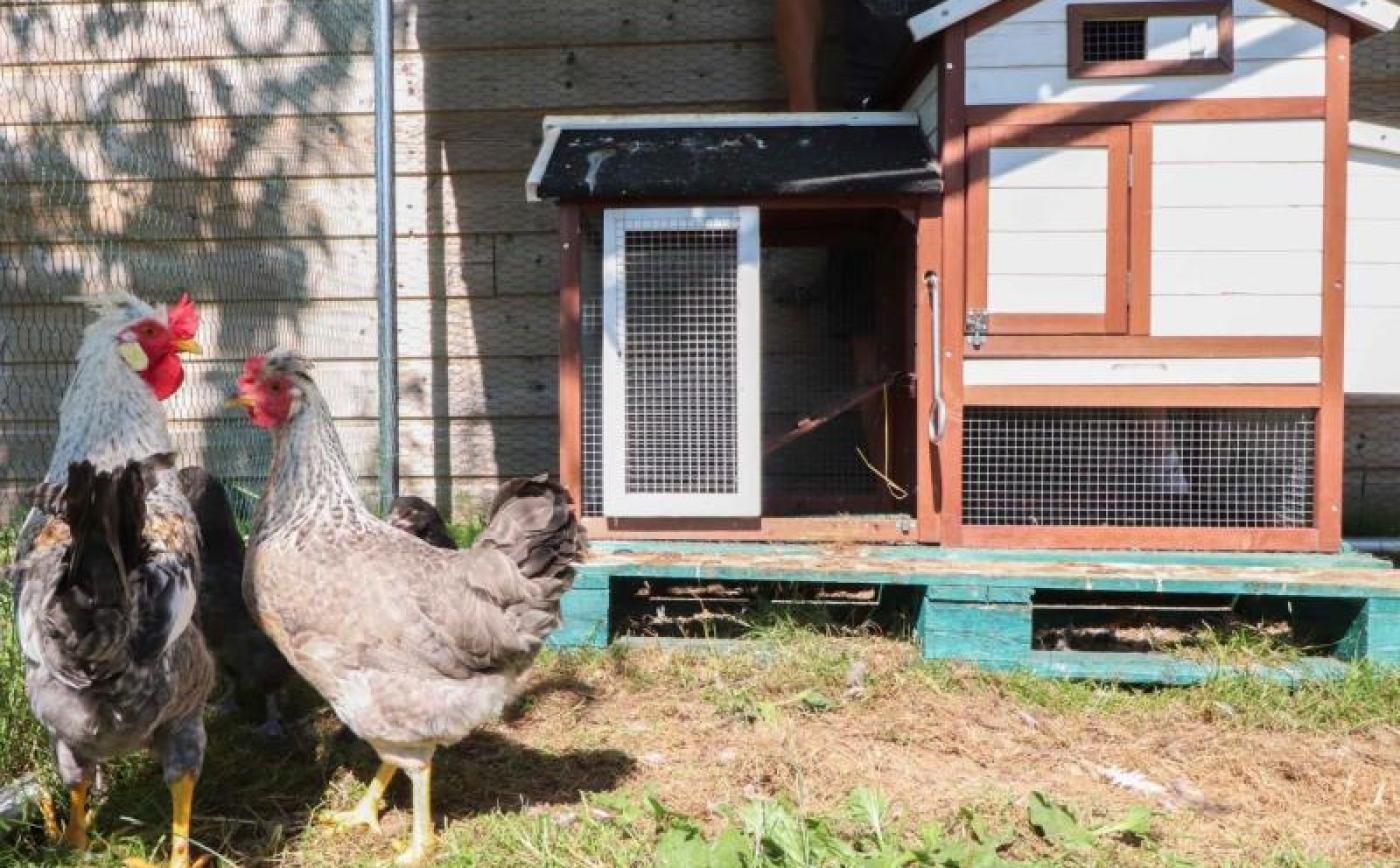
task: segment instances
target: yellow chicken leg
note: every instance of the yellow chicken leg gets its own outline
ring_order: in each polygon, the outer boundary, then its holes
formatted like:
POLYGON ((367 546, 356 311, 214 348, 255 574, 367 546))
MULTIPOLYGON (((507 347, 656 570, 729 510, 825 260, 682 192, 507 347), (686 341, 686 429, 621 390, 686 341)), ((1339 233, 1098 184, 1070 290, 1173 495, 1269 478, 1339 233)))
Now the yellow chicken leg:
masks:
MULTIPOLYGON (((190 856, 190 830, 195 782, 195 775, 188 773, 178 778, 169 785, 172 802, 172 851, 168 868, 202 868, 210 861, 207 854, 202 855, 192 863, 190 856)), ((123 861, 127 868, 157 868, 143 859, 131 858, 123 861)))
POLYGON ((432 769, 430 761, 420 768, 407 770, 413 786, 413 810, 412 835, 408 848, 395 860, 398 866, 419 866, 426 864, 434 848, 433 823, 431 809, 431 785, 432 769))
POLYGON ((398 770, 395 766, 384 762, 380 767, 362 799, 351 810, 345 811, 328 812, 320 816, 321 822, 343 829, 365 826, 376 833, 380 832, 379 816, 383 796, 398 770))
POLYGON ((69 819, 60 841, 63 846, 79 851, 87 850, 89 843, 87 832, 87 798, 89 791, 89 783, 84 781, 69 789, 70 801, 69 819))

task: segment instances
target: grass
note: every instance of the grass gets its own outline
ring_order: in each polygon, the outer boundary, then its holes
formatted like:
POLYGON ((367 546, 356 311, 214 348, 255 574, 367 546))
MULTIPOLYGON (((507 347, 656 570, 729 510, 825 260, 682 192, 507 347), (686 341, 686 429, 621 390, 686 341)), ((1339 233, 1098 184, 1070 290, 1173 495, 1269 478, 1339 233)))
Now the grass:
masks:
MULTIPOLYGON (((751 617, 755 640, 730 653, 627 648, 542 655, 506 720, 439 755, 435 791, 441 865, 468 868, 491 866, 743 868, 1081 866, 1262 866, 1306 868, 1400 865, 1400 673, 1355 665, 1340 679, 1290 688, 1248 677, 1219 679, 1196 688, 1138 689, 1059 681, 923 662, 907 640, 769 611, 751 617)), ((359 796, 376 760, 313 696, 303 691, 290 699, 290 740, 275 743, 251 734, 242 720, 211 718, 208 757, 196 798, 195 840, 230 865, 345 868, 385 864, 407 832, 409 797, 403 781, 391 788, 384 837, 330 832, 311 821, 318 809, 347 807, 359 796)), ((0 831, 0 865, 117 866, 125 857, 162 858, 168 851, 169 804, 156 764, 139 755, 107 765, 93 852, 82 859, 47 848, 34 820, 0 831)), ((0 783, 51 767, 48 752, 27 707, 7 599, 0 602, 0 783)), ((1232 657, 1276 654, 1259 636, 1207 639, 1207 652, 1232 657)), ((452 528, 467 543, 480 528, 452 528)))

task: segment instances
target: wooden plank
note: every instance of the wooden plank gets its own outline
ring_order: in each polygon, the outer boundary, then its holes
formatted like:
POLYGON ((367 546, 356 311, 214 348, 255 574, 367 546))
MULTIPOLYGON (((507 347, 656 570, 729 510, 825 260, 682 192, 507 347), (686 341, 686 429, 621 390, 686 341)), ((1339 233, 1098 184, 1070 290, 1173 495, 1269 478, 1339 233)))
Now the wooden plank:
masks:
POLYGON ((1136 100, 1097 102, 1036 103, 1003 105, 974 105, 966 108, 969 124, 1097 124, 1142 121, 1225 120, 1299 118, 1319 118, 1324 112, 1324 101, 1320 96, 1309 97, 1136 100))
POLYGON ((1057 275, 1103 275, 1106 269, 1107 241, 1103 232, 1072 232, 1006 233, 990 233, 987 270, 989 274, 1057 275))
MULTIPOLYGON (((375 241, 372 237, 166 242, 113 241, 93 244, 0 245, 0 295, 9 303, 59 303, 68 297, 99 289, 125 289, 143 295, 164 294, 176 287, 188 290, 198 302, 267 300, 292 302, 306 306, 322 300, 374 298, 375 241)), ((399 239, 397 277, 399 298, 484 296, 496 293, 554 293, 553 282, 542 278, 544 267, 531 267, 522 248, 535 249, 532 235, 483 235, 399 239), (495 250, 500 244, 503 260, 497 265, 495 250)))
MULTIPOLYGON (((1322 206, 1322 163, 1319 159, 1313 162, 1299 163, 1221 163, 1157 164, 1153 168, 1154 208, 1219 206, 1261 207, 1266 206, 1322 206)), ((1400 194, 1398 183, 1395 193, 1400 194)))
POLYGON ((1340 661, 1324 657, 1303 657, 1285 664, 1236 666, 1188 659, 1171 654, 1062 651, 1031 651, 1021 660, 1009 666, 997 666, 996 662, 984 664, 999 668, 1012 668, 1046 678, 1104 681, 1128 684, 1145 684, 1190 686, 1221 678, 1246 676, 1287 685, 1295 685, 1308 681, 1336 679, 1344 677, 1349 669, 1340 661))
POLYGON ((1322 364, 1322 402, 1317 419, 1315 509, 1320 549, 1334 552, 1341 544, 1344 433, 1345 289, 1347 233, 1347 180, 1349 148, 1351 24, 1345 17, 1333 12, 1327 19, 1327 91, 1321 324, 1323 341, 1322 364))
POLYGON ((1154 208, 1153 251, 1287 252, 1320 250, 1322 243, 1323 209, 1319 207, 1269 207, 1247 208, 1225 207, 1173 208, 1154 208))
MULTIPOLYGON (((491 358, 450 358, 404 360, 399 371, 401 418, 409 419, 549 416, 557 410, 556 358, 550 355, 491 358)), ((72 375, 73 365, 0 365, 0 424, 17 421, 50 422, 57 418, 61 397, 72 375)), ((313 374, 337 419, 377 419, 377 368, 374 361, 332 360, 317 363, 313 374)), ((184 386, 166 406, 171 418, 195 420, 225 415, 221 408, 242 368, 242 360, 211 361, 186 359, 184 386)))
MULTIPOLYGON (((989 227, 992 232, 1105 231, 1107 227, 1107 206, 1103 186, 1083 188, 1067 182, 1058 188, 1000 186, 994 176, 989 191, 989 227)), ((1318 175, 1318 199, 1320 205, 1320 165, 1318 175)), ((998 149, 993 149, 994 164, 998 149)))
MULTIPOLYGON (((941 63, 938 68, 942 106, 939 126, 942 131, 941 163, 944 183, 940 250, 942 254, 942 314, 943 380, 949 420, 944 438, 937 448, 935 505, 939 516, 938 540, 945 545, 957 545, 961 539, 962 510, 961 491, 964 386, 962 377, 965 318, 972 289, 968 282, 969 264, 980 241, 974 234, 982 232, 983 221, 969 221, 967 186, 969 181, 967 123, 965 108, 965 66, 967 31, 964 22, 950 26, 943 35, 941 63)), ((986 159, 979 165, 985 184, 986 159)), ((927 521, 920 526, 921 533, 929 530, 927 521)))
MULTIPOLYGON (((368 53, 370 49, 371 8, 356 0, 327 0, 307 5, 265 0, 261 2, 176 0, 156 3, 50 3, 24 28, 6 28, 0 39, 0 56, 19 63, 55 63, 219 57, 368 53)), ((763 41, 772 36, 770 5, 738 0, 722 0, 701 5, 668 5, 639 0, 574 3, 565 15, 549 0, 474 0, 469 5, 449 0, 424 0, 404 8, 394 33, 396 51, 440 51, 548 46, 667 44, 706 41, 763 41)))
POLYGON ((1320 58, 1304 58, 1293 60, 1263 60, 1237 61, 1231 75, 1173 76, 1115 79, 1071 79, 1065 67, 1055 66, 968 70, 966 86, 967 102, 971 105, 998 105, 1040 102, 1083 102, 1320 96, 1325 90, 1325 66, 1320 58))
POLYGON ((718 539, 774 541, 815 539, 838 542, 905 542, 913 540, 914 524, 910 519, 875 518, 856 516, 833 517, 763 517, 751 519, 615 519, 585 518, 583 524, 591 540, 638 540, 655 539, 678 540, 713 540, 718 539))
MULTIPOLYGON (((3 239, 11 244, 98 241, 226 240, 349 237, 373 237, 376 232, 373 177, 252 181, 124 181, 74 185, 0 185, 0 220, 6 221, 3 239)), ((527 203, 518 172, 398 178, 396 182, 396 226, 401 237, 519 231, 548 231, 555 217, 548 206, 527 203)))
POLYGON ((1319 551, 1318 531, 1308 529, 1160 528, 1154 527, 1124 527, 966 526, 963 533, 964 544, 970 546, 1017 546, 1066 549, 1096 547, 1112 548, 1123 547, 1145 549, 1191 549, 1273 551, 1319 551))
POLYGON ((1320 372, 1318 358, 1235 358, 1198 359, 1180 358, 1133 359, 969 359, 964 366, 965 382, 971 387, 1002 386, 1152 385, 1179 384, 1311 384, 1319 382, 1320 372))
MULTIPOLYGON (((484 53, 431 52, 396 56, 395 111, 405 113, 613 106, 615 112, 633 106, 684 103, 768 101, 781 91, 781 76, 771 44, 765 42, 705 42, 662 45, 506 49, 484 53)), ((105 122, 190 119, 203 117, 373 114, 372 65, 367 55, 321 57, 226 58, 91 65, 82 64, 17 68, 7 78, 9 105, 24 112, 2 118, 9 124, 84 122, 99 113, 105 122)))
MULTIPOLYGON (((193 120, 0 126, 0 178, 18 183, 70 181, 219 179, 373 176, 373 116, 369 114, 309 114, 277 117, 212 117, 193 120)), ((543 107, 525 110, 400 112, 395 119, 395 153, 399 175, 471 172, 522 171, 530 166, 542 141, 543 107)), ((628 109, 639 112, 756 112, 774 109, 772 100, 743 102, 702 102, 659 104, 628 109)), ((607 113, 607 105, 572 108, 571 113, 607 113)))
POLYGON ((1105 308, 1106 282, 1104 275, 1021 275, 992 273, 987 276, 987 310, 1003 313, 1049 314, 1064 313, 1103 313, 1105 308))
POLYGON ((934 387, 935 365, 941 382, 949 353, 935 351, 935 329, 942 329, 941 310, 934 311, 929 278, 937 281, 940 309, 947 305, 947 287, 945 275, 946 252, 944 248, 941 203, 938 197, 931 197, 920 205, 915 228, 914 272, 910 277, 914 283, 914 366, 915 410, 914 439, 916 460, 915 511, 918 540, 923 543, 931 543, 939 540, 941 519, 937 508, 939 479, 935 426, 943 426, 941 437, 946 437, 949 428, 946 380, 941 383, 937 395, 934 387), (935 418, 935 401, 941 402, 942 419, 935 418))
POLYGON ((1400 236, 1400 219, 1376 220, 1357 220, 1348 221, 1348 255, 1352 262, 1371 263, 1388 263, 1396 261, 1396 250, 1395 239, 1400 236))
MULTIPOLYGON (((1350 394, 1385 395, 1400 395, 1400 365, 1394 365, 1396 336, 1400 334, 1400 303, 1386 307, 1368 307, 1349 302, 1345 319, 1345 393, 1350 394)), ((1354 291, 1357 286, 1354 270, 1349 270, 1349 292, 1354 291)), ((1397 283, 1385 287, 1393 293, 1397 283)))
POLYGON ((558 392, 559 396, 558 408, 560 437, 558 447, 561 484, 572 494, 576 512, 580 510, 584 499, 583 450, 583 364, 581 350, 582 330, 581 275, 583 251, 581 244, 581 215, 577 206, 562 206, 559 210, 559 231, 560 267, 558 392))
POLYGON ((970 406, 1031 406, 1170 407, 1249 407, 1272 408, 1317 407, 1321 400, 1321 390, 1315 386, 1284 385, 1278 386, 1223 386, 1209 385, 1107 386, 1062 386, 1040 387, 1014 386, 968 386, 964 402, 970 406))
POLYGON ((1127 332, 1134 335, 1146 335, 1151 333, 1151 301, 1155 277, 1155 262, 1152 250, 1152 218, 1154 206, 1154 124, 1141 121, 1130 124, 1129 132, 1130 140, 1129 149, 1130 163, 1128 233, 1130 244, 1127 283, 1127 332))
POLYGON ((996 145, 990 151, 989 186, 995 188, 1105 188, 1107 184, 1107 158, 1100 150, 1087 147, 996 145))
POLYGON ((988 337, 982 348, 972 353, 972 358, 1096 358, 1107 357, 1140 358, 1181 357, 1217 358, 1221 357, 1256 358, 1316 356, 1320 354, 1321 340, 1315 337, 1254 338, 1244 337, 1188 337, 1126 336, 994 336, 988 337))
POLYGON ((1277 251, 1265 255, 1249 252, 1158 251, 1151 257, 1151 277, 1157 293, 1163 295, 1224 295, 1236 293, 1255 295, 1318 295, 1322 262, 1321 251, 1277 251))
POLYGON ((1215 164, 1224 162, 1258 164, 1275 163, 1320 162, 1324 153, 1323 133, 1324 127, 1322 120, 1293 119, 1289 120, 1251 120, 1196 123, 1162 123, 1153 128, 1154 164, 1183 163, 1215 164))
MULTIPOLYGON (((409 476, 519 476, 554 470, 557 455, 557 421, 551 417, 529 419, 405 420, 400 430, 400 448, 403 473, 409 476)), ((228 418, 206 422, 177 422, 171 428, 180 463, 204 465, 221 476, 262 478, 271 462, 267 436, 242 420, 228 418)), ((31 473, 16 473, 23 467, 45 468, 56 428, 53 424, 11 426, 0 466, 0 479, 14 481, 29 478, 31 473)), ((337 428, 356 475, 369 477, 375 475, 378 420, 337 420, 337 428)))
POLYGON ((1155 294, 1151 302, 1153 334, 1163 336, 1316 336, 1323 334, 1319 296, 1285 295, 1165 295, 1155 294))

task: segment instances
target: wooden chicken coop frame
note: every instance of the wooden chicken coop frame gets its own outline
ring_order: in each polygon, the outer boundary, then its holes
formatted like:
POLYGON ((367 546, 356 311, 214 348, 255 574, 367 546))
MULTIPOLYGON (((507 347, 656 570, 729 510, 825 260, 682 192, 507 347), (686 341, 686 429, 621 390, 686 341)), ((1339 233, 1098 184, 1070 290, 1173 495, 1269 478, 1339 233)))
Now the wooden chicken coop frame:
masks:
MULTIPOLYGON (((530 190, 559 201, 564 274, 561 315, 561 471, 572 490, 582 484, 582 380, 579 341, 582 219, 613 206, 754 205, 768 217, 873 206, 894 211, 912 234, 914 255, 902 279, 912 321, 908 374, 915 385, 914 412, 898 423, 915 445, 912 512, 908 517, 848 516, 588 518, 598 538, 911 542, 983 547, 1190 549, 1335 552, 1341 545, 1342 437, 1350 51, 1353 41, 1394 26, 1400 10, 1385 2, 1361 10, 1333 0, 1237 0, 1133 5, 1129 12, 1193 20, 1210 11, 1219 43, 1208 65, 1157 54, 1132 77, 1081 74, 1074 62, 1074 29, 1088 17, 1126 14, 1124 4, 1028 0, 949 0, 910 21, 917 45, 887 103, 906 114, 883 121, 919 130, 936 158, 940 188, 914 197, 847 189, 817 193, 799 180, 785 189, 741 190, 742 181, 700 171, 648 179, 643 159, 639 188, 595 192, 599 166, 646 149, 594 139, 566 172, 557 147, 568 123, 549 124, 530 190), (1287 258, 1296 268, 1267 278, 1270 262, 1287 258), (1281 34, 1285 48, 1258 45, 1259 34, 1281 34), (1219 222, 1183 232, 1199 214, 1219 222), (1236 174, 1274 181, 1234 184, 1236 174)), ((687 120, 728 129, 846 122, 787 115, 687 120)), ((820 167, 826 177, 859 175, 864 151, 851 149, 820 167)), ((866 382, 832 407, 840 411, 870 394, 866 382)), ((794 438, 829 413, 817 412, 788 432, 794 438)), ((630 121, 612 118, 597 125, 626 129, 630 121)))

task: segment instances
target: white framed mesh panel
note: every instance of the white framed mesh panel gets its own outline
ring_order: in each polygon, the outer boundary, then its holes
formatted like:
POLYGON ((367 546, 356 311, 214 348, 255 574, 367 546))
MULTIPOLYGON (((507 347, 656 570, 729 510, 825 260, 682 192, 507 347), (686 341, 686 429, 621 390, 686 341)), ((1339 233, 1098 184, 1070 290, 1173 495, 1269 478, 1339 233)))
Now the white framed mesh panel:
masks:
POLYGON ((603 514, 617 517, 753 517, 761 512, 760 321, 758 208, 613 209, 604 216, 602 397, 603 411, 603 514))

